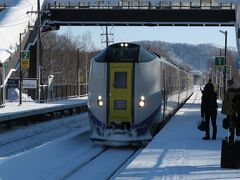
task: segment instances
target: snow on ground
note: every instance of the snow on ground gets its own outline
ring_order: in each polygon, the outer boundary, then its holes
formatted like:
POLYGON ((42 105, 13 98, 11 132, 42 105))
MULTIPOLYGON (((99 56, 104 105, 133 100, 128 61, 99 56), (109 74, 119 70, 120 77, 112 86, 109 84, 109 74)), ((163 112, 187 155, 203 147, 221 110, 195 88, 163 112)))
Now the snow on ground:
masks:
MULTIPOLYGON (((6 101, 8 101, 12 102, 17 101, 19 102, 19 93, 20 95, 19 90, 18 88, 8 88, 8 96, 6 101)), ((22 93, 22 101, 25 102, 33 101, 31 98, 31 97, 24 93, 22 93)))
POLYGON ((56 119, 49 121, 41 122, 37 122, 33 124, 29 124, 28 126, 13 126, 11 130, 6 131, 2 130, 0 132, 0 157, 5 156, 13 155, 18 153, 23 152, 38 146, 47 142, 53 141, 53 140, 70 133, 75 131, 79 131, 82 127, 90 129, 88 121, 88 117, 87 113, 82 113, 77 115, 56 119))
POLYGON ((24 153, 13 156, 0 158, 0 178, 7 180, 16 179, 59 179, 76 166, 80 162, 87 158, 93 154, 102 150, 102 147, 93 145, 89 138, 86 140, 89 135, 89 132, 84 136, 80 136, 80 130, 74 132, 55 141, 49 142, 24 153))
POLYGON ((105 180, 109 178, 112 174, 114 171, 114 169, 118 169, 120 165, 124 163, 129 156, 131 156, 134 151, 133 148, 112 148, 107 151, 101 156, 97 157, 93 162, 91 162, 80 171, 75 173, 69 178, 67 179, 72 180, 79 180, 83 179, 83 180, 87 179, 92 180, 105 180))
POLYGON ((118 180, 129 179, 133 180, 148 179, 169 179, 174 180, 187 179, 191 180, 196 179, 240 179, 240 170, 226 169, 220 168, 221 150, 221 142, 227 135, 227 131, 223 129, 221 125, 223 117, 220 112, 220 108, 219 107, 217 123, 218 129, 217 140, 212 140, 206 141, 201 139, 205 134, 197 129, 196 121, 197 123, 200 119, 200 110, 201 94, 198 90, 177 113, 173 118, 153 140, 128 166, 123 168, 114 179, 118 180))
MULTIPOLYGON (((220 168, 221 140, 228 134, 221 126, 221 121, 223 117, 220 113, 220 107, 218 115, 218 131, 217 140, 213 140, 205 141, 201 139, 204 133, 199 131, 196 124, 200 119, 200 106, 201 94, 198 90, 177 113, 173 118, 155 138, 143 149, 139 155, 120 170, 113 179, 122 180, 131 179, 180 179, 240 179, 240 171, 233 169, 226 169, 220 168)), ((46 143, 33 149, 27 151, 13 156, 8 156, 0 157, 0 179, 59 179, 74 168, 94 155, 102 151, 104 147, 92 144, 89 138, 90 134, 86 133, 83 135, 79 135, 86 130, 84 125, 78 130, 68 135, 51 142, 46 143)), ((105 166, 109 169, 113 167, 118 163, 123 160, 126 155, 130 153, 128 149, 124 152, 118 153, 118 149, 113 149, 92 164, 87 165, 81 172, 73 175, 70 179, 98 179, 98 174, 106 175, 105 166)))
MULTIPOLYGON (((0 136, 0 141, 2 145, 5 142, 11 141, 17 138, 21 138, 27 136, 31 136, 31 135, 47 129, 58 128, 70 121, 76 122, 80 120, 78 128, 73 124, 72 132, 68 132, 68 135, 66 135, 53 141, 50 137, 48 141, 37 147, 33 146, 31 150, 27 149, 24 152, 13 155, 3 156, 8 152, 14 148, 16 149, 19 147, 12 147, 15 145, 11 143, 12 149, 9 149, 4 148, 0 147, 0 179, 12 180, 13 179, 59 179, 80 162, 87 158, 96 152, 101 151, 102 147, 93 148, 95 147, 90 140, 89 135, 90 128, 87 117, 87 113, 76 115, 76 116, 59 119, 52 121, 36 124, 23 128, 19 129, 15 129, 11 131, 2 133, 0 136), (6 152, 4 153, 4 149, 6 152)), ((22 146, 16 143, 15 146, 22 146)), ((41 142, 43 137, 40 138, 38 137, 41 142)))
POLYGON ((64 106, 76 104, 82 104, 86 103, 87 99, 87 97, 82 97, 80 98, 74 98, 65 100, 53 101, 46 103, 25 102, 23 102, 21 106, 19 106, 19 102, 6 102, 4 108, 0 108, 0 119, 2 115, 3 116, 10 115, 26 111, 32 111, 37 110, 43 108, 53 108, 55 107, 64 105, 64 106))

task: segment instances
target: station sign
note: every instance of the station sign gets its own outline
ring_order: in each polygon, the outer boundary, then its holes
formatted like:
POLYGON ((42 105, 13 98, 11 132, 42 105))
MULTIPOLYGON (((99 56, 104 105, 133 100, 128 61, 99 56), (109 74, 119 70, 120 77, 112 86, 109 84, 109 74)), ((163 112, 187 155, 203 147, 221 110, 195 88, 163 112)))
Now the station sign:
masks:
POLYGON ((220 66, 226 65, 225 64, 225 57, 221 56, 216 56, 215 59, 215 65, 220 66))
POLYGON ((29 67, 29 59, 22 59, 21 62, 21 68, 24 69, 28 69, 29 67))
POLYGON ((4 69, 7 70, 8 68, 8 62, 5 62, 4 65, 4 69))
POLYGON ((29 67, 30 52, 31 51, 21 51, 21 68, 24 69, 28 69, 29 67))
POLYGON ((30 51, 24 51, 26 50, 22 51, 21 52, 21 59, 30 59, 30 51))
POLYGON ((226 79, 228 80, 232 79, 232 67, 230 65, 226 65, 226 79))
POLYGON ((23 79, 23 81, 22 88, 25 89, 36 89, 37 87, 37 79, 32 79, 28 78, 30 79, 23 79))

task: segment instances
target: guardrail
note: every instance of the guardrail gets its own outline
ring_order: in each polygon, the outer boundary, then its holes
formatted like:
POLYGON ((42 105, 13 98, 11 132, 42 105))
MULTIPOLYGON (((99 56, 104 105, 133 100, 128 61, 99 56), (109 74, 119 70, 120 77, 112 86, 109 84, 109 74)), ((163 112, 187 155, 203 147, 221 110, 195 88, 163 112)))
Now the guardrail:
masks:
POLYGON ((201 1, 187 2, 169 2, 161 1, 158 3, 146 2, 137 1, 139 2, 122 1, 116 2, 116 3, 100 1, 96 2, 59 2, 55 1, 47 5, 49 9, 54 8, 67 8, 94 9, 144 9, 180 9, 178 10, 187 9, 212 9, 214 10, 219 9, 219 10, 226 9, 235 9, 235 4, 233 3, 220 3, 212 2, 211 0, 207 2, 200 0, 201 1))

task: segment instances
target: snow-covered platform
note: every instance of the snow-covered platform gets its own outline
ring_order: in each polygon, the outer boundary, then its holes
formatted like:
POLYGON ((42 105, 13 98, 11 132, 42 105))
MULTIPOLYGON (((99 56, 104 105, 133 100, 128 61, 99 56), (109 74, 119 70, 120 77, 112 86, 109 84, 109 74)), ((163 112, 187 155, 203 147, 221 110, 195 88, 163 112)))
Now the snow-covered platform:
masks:
POLYGON ((5 107, 1 108, 0 109, 0 122, 9 120, 19 118, 41 114, 54 112, 64 110, 66 109, 77 108, 88 105, 87 104, 87 97, 83 97, 79 98, 75 98, 64 100, 54 101, 46 103, 24 102, 23 102, 21 106, 20 107, 18 102, 9 102, 5 103, 5 107))
POLYGON ((220 167, 221 155, 221 142, 227 135, 227 130, 222 128, 222 120, 225 116, 221 114, 221 103, 219 103, 217 122, 218 131, 217 136, 217 140, 202 140, 202 138, 205 134, 197 129, 197 123, 200 119, 200 113, 201 93, 200 91, 196 91, 183 107, 182 107, 160 133, 156 135, 152 142, 128 165, 121 170, 114 179, 120 180, 131 179, 137 180, 144 179, 169 179, 174 180, 187 179, 191 180, 196 179, 240 179, 240 170, 236 169, 225 169, 220 167))

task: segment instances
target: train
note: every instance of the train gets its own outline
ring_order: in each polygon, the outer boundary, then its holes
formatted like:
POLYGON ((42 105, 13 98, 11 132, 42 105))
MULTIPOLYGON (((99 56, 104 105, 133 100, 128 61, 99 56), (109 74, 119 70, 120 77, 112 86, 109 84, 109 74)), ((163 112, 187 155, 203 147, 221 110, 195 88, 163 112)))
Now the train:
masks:
POLYGON ((164 58, 156 54, 149 51, 140 45, 133 43, 122 42, 113 44, 107 47, 103 50, 91 60, 89 79, 88 113, 91 130, 91 138, 94 143, 111 146, 145 145, 151 140, 158 131, 159 124, 172 114, 192 95, 194 84, 193 75, 189 72, 169 62, 164 58))

